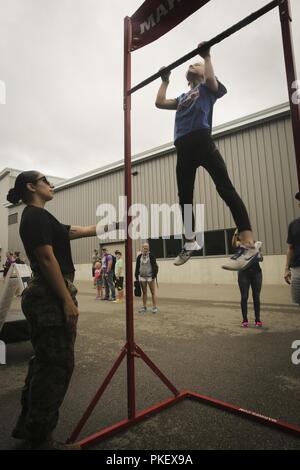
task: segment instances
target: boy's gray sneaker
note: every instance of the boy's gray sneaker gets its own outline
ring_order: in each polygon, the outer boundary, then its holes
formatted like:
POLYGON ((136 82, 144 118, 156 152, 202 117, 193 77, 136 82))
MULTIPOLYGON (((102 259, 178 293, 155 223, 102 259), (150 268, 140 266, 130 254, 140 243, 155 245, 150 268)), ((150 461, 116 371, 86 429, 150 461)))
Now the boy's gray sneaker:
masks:
POLYGON ((198 243, 196 241, 192 242, 186 242, 183 248, 176 258, 175 259, 173 264, 176 266, 179 266, 184 264, 189 260, 192 255, 194 251, 198 251, 202 249, 201 248, 198 243))
POLYGON ((241 245, 236 253, 230 258, 226 264, 221 267, 226 270, 237 271, 242 271, 248 268, 257 261, 260 255, 260 252, 257 244, 252 247, 246 247, 241 245))

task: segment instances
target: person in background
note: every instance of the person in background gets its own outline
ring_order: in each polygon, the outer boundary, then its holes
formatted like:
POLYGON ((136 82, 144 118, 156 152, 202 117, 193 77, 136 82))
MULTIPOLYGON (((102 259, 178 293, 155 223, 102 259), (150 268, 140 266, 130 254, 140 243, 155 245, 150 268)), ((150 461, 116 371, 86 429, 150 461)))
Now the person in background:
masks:
POLYGON ((138 256, 136 260, 135 279, 140 281, 142 289, 143 297, 143 306, 139 309, 139 313, 147 313, 147 286, 149 286, 151 292, 152 298, 152 313, 158 313, 155 280, 157 279, 158 267, 155 257, 150 251, 149 244, 145 242, 142 247, 142 253, 138 256))
POLYGON ((24 260, 20 257, 20 252, 16 251, 14 254, 15 258, 15 263, 18 264, 25 264, 24 260))
POLYGON ((102 297, 102 290, 103 282, 102 275, 101 262, 96 262, 95 266, 94 275, 96 285, 97 289, 97 295, 96 300, 100 300, 102 297))
POLYGON ((116 299, 115 287, 114 282, 114 272, 113 259, 112 255, 108 253, 106 248, 102 248, 102 272, 104 279, 105 293, 105 297, 101 299, 104 300, 108 300, 115 301, 116 299), (110 296, 111 293, 111 298, 110 296))
POLYGON ((124 298, 124 265, 121 252, 117 250, 115 253, 117 261, 116 260, 115 271, 115 275, 116 279, 115 286, 118 292, 118 297, 116 301, 114 302, 119 303, 123 302, 124 298))
MULTIPOLYGON (((14 252, 15 264, 25 264, 25 262, 21 259, 19 250, 14 252)), ((16 292, 15 295, 17 297, 21 297, 21 295, 22 291, 20 287, 18 287, 16 292)))
POLYGON ((6 255, 6 260, 4 265, 2 266, 4 267, 3 274, 3 278, 5 278, 11 266, 15 261, 14 254, 11 252, 7 252, 6 255))
POLYGON ((94 252, 92 256, 92 275, 94 283, 94 286, 96 286, 95 275, 95 267, 96 263, 100 261, 100 257, 97 249, 94 249, 94 252))
MULTIPOLYGON (((291 286, 291 290, 292 302, 300 305, 300 218, 297 218, 289 224, 287 242, 288 246, 284 276, 285 281, 291 286)), ((300 191, 294 196, 298 203, 298 207, 300 208, 300 191)))
MULTIPOLYGON (((260 314, 260 296, 262 285, 262 271, 258 262, 262 262, 263 258, 261 252, 256 262, 249 267, 243 270, 238 272, 238 283, 241 295, 241 307, 243 320, 242 321, 242 325, 245 329, 249 326, 248 315, 248 300, 250 285, 252 289, 252 292, 255 316, 255 323, 256 327, 262 327, 263 323, 262 325, 260 314)), ((237 249, 237 253, 233 256, 238 256, 241 243, 239 236, 238 230, 236 230, 233 236, 232 241, 232 246, 237 249)), ((256 247, 260 250, 260 242, 256 242, 256 247)))

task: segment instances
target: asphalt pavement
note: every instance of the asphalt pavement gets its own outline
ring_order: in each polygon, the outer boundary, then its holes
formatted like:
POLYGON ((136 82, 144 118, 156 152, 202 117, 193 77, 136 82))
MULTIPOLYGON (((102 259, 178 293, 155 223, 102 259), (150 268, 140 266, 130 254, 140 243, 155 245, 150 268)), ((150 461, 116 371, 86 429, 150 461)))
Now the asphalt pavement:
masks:
MULTIPOLYGON (((249 302, 250 328, 242 329, 239 301, 239 292, 236 286, 159 285, 158 296, 159 313, 153 314, 150 309, 146 314, 139 314, 140 299, 135 300, 135 341, 179 390, 189 390, 213 397, 273 418, 289 422, 300 427, 300 366, 292 363, 293 342, 300 339, 300 308, 290 303, 290 294, 287 286, 264 286, 262 294, 262 319, 264 326, 260 329, 255 328, 252 306, 249 302)), ((266 426, 195 401, 185 400, 113 437, 95 445, 92 449, 137 450, 245 449, 300 449, 300 438, 266 426)), ((61 410, 59 423, 54 436, 64 441, 71 432, 124 346, 126 339, 124 304, 96 300, 95 290, 89 281, 77 283, 80 315, 76 345, 76 366, 69 389, 61 410)), ((9 435, 20 411, 19 399, 32 349, 29 342, 7 344, 7 364, 0 366, 0 449, 19 449, 23 447, 9 435)), ((124 360, 82 432, 81 439, 127 418, 126 360, 124 360)), ((173 395, 140 358, 136 358, 136 394, 137 410, 141 411, 173 395)), ((19 310, 19 300, 15 298, 12 309, 19 310)))

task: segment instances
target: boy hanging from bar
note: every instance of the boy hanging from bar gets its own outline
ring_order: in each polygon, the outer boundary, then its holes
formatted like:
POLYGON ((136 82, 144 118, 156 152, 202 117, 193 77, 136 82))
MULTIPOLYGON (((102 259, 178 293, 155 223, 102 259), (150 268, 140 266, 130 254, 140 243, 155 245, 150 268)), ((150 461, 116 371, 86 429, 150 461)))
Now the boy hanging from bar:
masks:
POLYGON ((162 82, 158 91, 155 104, 159 109, 176 110, 174 140, 177 153, 177 160, 176 173, 179 201, 181 208, 185 231, 183 248, 173 263, 178 266, 187 262, 193 253, 202 248, 196 240, 195 225, 193 210, 193 196, 196 171, 199 166, 203 166, 212 178, 220 196, 228 206, 238 229, 241 242, 240 248, 237 253, 228 260, 222 267, 228 270, 238 271, 246 269, 256 261, 259 255, 259 251, 255 244, 249 218, 246 207, 235 189, 229 177, 225 163, 211 136, 213 107, 217 99, 223 97, 227 92, 226 88, 215 76, 214 70, 211 59, 210 49, 205 47, 205 41, 198 45, 202 60, 189 66, 186 76, 190 90, 175 99, 166 99, 166 92, 169 84, 170 72, 164 72, 162 67, 162 82), (186 216, 191 213, 191 222, 186 216))

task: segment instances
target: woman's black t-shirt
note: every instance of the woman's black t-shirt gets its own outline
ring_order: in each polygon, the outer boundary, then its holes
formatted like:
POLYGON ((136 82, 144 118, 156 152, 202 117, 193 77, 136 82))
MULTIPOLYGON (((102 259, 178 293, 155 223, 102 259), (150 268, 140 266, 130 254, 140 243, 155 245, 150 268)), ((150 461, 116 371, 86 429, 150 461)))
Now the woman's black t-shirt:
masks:
POLYGON ((22 214, 19 232, 27 255, 29 259, 32 271, 40 273, 39 262, 34 253, 34 251, 38 246, 45 245, 51 245, 55 256, 63 273, 73 273, 75 270, 72 259, 69 235, 70 226, 61 224, 56 218, 45 209, 32 206, 26 206, 22 214))

